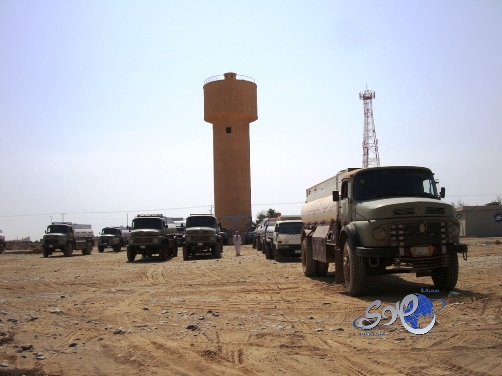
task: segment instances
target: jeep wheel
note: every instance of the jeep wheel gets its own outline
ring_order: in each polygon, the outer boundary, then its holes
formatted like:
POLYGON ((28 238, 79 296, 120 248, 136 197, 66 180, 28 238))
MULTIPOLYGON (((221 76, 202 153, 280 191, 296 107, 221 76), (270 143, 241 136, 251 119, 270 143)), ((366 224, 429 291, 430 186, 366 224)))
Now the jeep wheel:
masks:
POLYGON ((68 257, 72 256, 73 252, 73 247, 71 243, 70 243, 68 244, 67 244, 64 250, 64 256, 68 257))
POLYGON ((136 252, 136 251, 129 248, 127 250, 127 258, 129 262, 133 262, 135 260, 136 252))
POLYGON ((183 247, 183 260, 185 261, 189 259, 189 247, 185 245, 183 247))
POLYGON ((301 250, 302 267, 304 275, 308 277, 313 276, 316 272, 316 262, 313 258, 313 255, 311 241, 306 238, 302 241, 301 250))
POLYGON ((98 250, 100 253, 104 252, 104 248, 105 249, 103 245, 98 245, 98 250))
POLYGON ((449 291, 455 288, 458 278, 459 269, 458 258, 457 254, 450 254, 449 256, 450 260, 449 265, 441 268, 433 269, 432 274, 432 279, 435 287, 441 290, 449 291))
POLYGON ((277 262, 281 262, 283 258, 283 257, 280 251, 278 250, 280 249, 274 248, 274 255, 273 253, 274 258, 277 262))
POLYGON ((366 271, 364 263, 364 259, 356 255, 355 247, 352 245, 350 239, 346 239, 343 248, 343 270, 346 289, 350 296, 357 296, 362 294, 364 290, 366 281, 366 271))

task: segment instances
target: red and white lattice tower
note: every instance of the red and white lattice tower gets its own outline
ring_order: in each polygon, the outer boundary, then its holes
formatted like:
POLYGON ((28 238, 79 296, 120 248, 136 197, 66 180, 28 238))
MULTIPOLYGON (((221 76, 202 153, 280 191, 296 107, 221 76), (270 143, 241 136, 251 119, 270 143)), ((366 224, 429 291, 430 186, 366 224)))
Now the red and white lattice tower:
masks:
POLYGON ((362 164, 363 168, 372 167, 380 167, 380 162, 378 148, 378 143, 374 123, 372 105, 372 101, 375 97, 375 92, 367 89, 364 91, 359 93, 359 98, 363 100, 364 108, 364 124, 363 145, 363 159, 362 164))

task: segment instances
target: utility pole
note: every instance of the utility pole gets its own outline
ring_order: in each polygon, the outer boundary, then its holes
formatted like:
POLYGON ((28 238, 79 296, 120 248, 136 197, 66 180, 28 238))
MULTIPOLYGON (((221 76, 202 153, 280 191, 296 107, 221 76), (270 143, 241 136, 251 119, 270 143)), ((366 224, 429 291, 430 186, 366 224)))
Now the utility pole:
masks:
POLYGON ((372 101, 375 97, 375 92, 367 89, 363 92, 359 92, 359 98, 363 100, 364 108, 364 130, 362 147, 363 145, 363 155, 362 166, 363 168, 372 167, 380 167, 380 162, 378 148, 378 142, 375 129, 372 106, 372 101))

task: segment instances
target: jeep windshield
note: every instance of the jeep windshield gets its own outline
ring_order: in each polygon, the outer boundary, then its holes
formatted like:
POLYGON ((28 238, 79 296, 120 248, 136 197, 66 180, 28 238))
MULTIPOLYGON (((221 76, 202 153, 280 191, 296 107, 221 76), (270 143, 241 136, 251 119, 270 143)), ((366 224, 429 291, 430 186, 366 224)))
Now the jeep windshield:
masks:
POLYGON ((362 171, 354 177, 353 192, 354 200, 362 201, 380 198, 393 197, 421 197, 438 198, 436 184, 432 172, 426 169, 402 168, 388 169, 376 168, 362 171))
POLYGON ((102 234, 104 235, 105 234, 120 235, 120 230, 118 229, 110 228, 106 228, 102 230, 102 234))
POLYGON ((217 227, 217 222, 215 218, 210 216, 204 217, 206 216, 202 216, 198 217, 188 217, 186 220, 186 227, 210 227, 214 228, 217 227))
POLYGON ((301 234, 303 223, 301 222, 295 222, 293 223, 281 223, 277 226, 279 226, 278 231, 279 234, 301 234))
POLYGON ((69 231, 69 226, 61 225, 50 225, 49 227, 48 225, 47 233, 68 233, 69 231))
POLYGON ((134 229, 163 229, 163 222, 161 219, 157 218, 136 218, 133 220, 132 227, 134 229))

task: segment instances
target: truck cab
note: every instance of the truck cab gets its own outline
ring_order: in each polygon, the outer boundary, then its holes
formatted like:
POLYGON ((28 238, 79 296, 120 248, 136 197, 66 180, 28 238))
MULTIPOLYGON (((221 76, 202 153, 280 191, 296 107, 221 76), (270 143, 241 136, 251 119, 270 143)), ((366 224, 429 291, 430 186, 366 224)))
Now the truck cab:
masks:
POLYGON ((210 214, 192 214, 186 218, 186 223, 183 250, 183 260, 187 260, 197 254, 211 254, 215 258, 221 258, 223 247, 222 239, 220 231, 220 225, 216 217, 210 214))
POLYGON ((160 260, 164 261, 169 257, 176 257, 178 252, 176 233, 176 226, 173 219, 166 217, 161 214, 139 214, 132 220, 132 227, 130 228, 129 243, 127 246, 127 255, 128 261, 133 262, 139 253, 143 257, 150 257, 157 254, 160 260))

